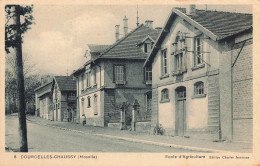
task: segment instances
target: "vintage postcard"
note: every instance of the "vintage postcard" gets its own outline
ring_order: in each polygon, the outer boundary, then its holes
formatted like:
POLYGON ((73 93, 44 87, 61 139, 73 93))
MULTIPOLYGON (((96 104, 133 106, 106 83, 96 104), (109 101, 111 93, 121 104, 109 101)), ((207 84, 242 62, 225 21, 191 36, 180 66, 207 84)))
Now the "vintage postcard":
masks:
POLYGON ((259 53, 259 20, 260 2, 251 0, 247 2, 197 1, 101 1, 93 2, 75 1, 1 1, 1 64, 0 68, 1 108, 1 151, 0 158, 3 165, 163 165, 260 165, 259 110, 259 53))

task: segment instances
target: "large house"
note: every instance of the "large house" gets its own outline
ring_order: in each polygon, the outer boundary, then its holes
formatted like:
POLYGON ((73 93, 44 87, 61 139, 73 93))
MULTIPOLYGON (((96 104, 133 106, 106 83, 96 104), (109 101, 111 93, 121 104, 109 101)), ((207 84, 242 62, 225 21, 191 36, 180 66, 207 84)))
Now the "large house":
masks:
POLYGON ((144 69, 143 64, 149 53, 159 33, 158 30, 153 29, 152 25, 153 21, 146 21, 146 25, 142 24, 130 32, 128 33, 127 19, 125 16, 124 21, 124 36, 119 40, 119 25, 116 25, 116 42, 103 51, 104 46, 96 46, 98 51, 99 56, 91 54, 91 49, 86 55, 88 60, 85 65, 72 73, 72 75, 77 79, 77 100, 79 116, 78 117, 81 123, 86 118, 87 125, 102 126, 106 126, 119 128, 122 121, 122 116, 121 111, 125 111, 125 116, 124 120, 127 126, 131 123, 132 108, 135 101, 139 103, 137 114, 137 126, 140 130, 149 128, 151 111, 151 68, 148 67, 144 69))
POLYGON ((71 122, 75 121, 76 117, 76 81, 72 79, 74 78, 71 76, 54 76, 52 83, 51 91, 52 97, 53 109, 52 113, 53 115, 51 116, 53 121, 62 121, 71 122))
POLYGON ((205 10, 197 10, 194 4, 187 8, 174 8, 171 12, 151 52, 145 62, 145 66, 152 66, 152 127, 157 127, 160 123, 165 130, 167 135, 191 137, 196 137, 213 140, 222 140, 242 142, 252 142, 253 115, 252 100, 252 14, 246 14, 205 10))

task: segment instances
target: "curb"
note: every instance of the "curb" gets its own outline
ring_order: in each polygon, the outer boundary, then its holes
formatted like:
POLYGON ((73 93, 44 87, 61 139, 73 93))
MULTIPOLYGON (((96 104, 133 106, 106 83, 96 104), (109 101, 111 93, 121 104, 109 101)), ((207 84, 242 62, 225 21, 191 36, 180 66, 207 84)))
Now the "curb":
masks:
POLYGON ((149 144, 154 145, 162 146, 166 147, 170 147, 175 148, 188 150, 201 151, 205 152, 222 153, 231 153, 233 152, 220 150, 205 148, 196 147, 181 145, 166 143, 156 142, 145 140, 138 139, 132 138, 122 137, 109 135, 101 134, 95 134, 95 136, 101 136, 109 138, 113 138, 117 139, 122 140, 133 142, 149 144))
MULTIPOLYGON (((145 140, 132 138, 116 136, 109 135, 103 134, 93 134, 96 136, 100 136, 104 137, 117 139, 119 140, 123 140, 131 142, 142 143, 153 145, 157 145, 159 146, 175 148, 188 150, 199 151, 205 152, 218 153, 232 153, 231 151, 217 150, 216 149, 204 148, 189 146, 173 144, 168 143, 156 142, 145 140)), ((65 128, 55 126, 46 124, 41 124, 34 121, 30 120, 26 118, 29 121, 33 123, 35 123, 39 125, 43 125, 49 127, 56 128, 62 130, 71 131, 77 133, 85 134, 86 133, 82 131, 65 128)))

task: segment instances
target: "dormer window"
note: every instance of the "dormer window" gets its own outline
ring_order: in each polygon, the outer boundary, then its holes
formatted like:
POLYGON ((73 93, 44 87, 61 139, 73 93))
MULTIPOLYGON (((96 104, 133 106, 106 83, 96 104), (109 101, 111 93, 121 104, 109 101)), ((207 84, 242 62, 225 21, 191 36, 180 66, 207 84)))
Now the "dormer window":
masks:
POLYGON ((151 44, 153 43, 144 43, 144 53, 149 53, 151 50, 153 45, 151 44))
POLYGON ((150 53, 152 49, 154 41, 148 34, 144 39, 137 44, 137 46, 139 46, 142 50, 144 53, 150 53))
POLYGON ((144 45, 144 51, 146 54, 148 50, 147 46, 148 48, 148 44, 146 42, 144 45))

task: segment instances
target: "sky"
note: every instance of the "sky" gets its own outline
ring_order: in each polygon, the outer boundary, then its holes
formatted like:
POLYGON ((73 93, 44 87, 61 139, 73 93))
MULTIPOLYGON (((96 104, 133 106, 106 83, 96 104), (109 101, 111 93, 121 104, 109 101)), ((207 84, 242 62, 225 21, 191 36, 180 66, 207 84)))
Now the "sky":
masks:
MULTIPOLYGON (((29 57, 31 63, 36 65, 36 73, 46 74, 63 75, 70 74, 85 63, 84 55, 87 44, 113 44, 115 41, 115 25, 120 25, 120 37, 123 37, 123 19, 125 15, 128 19, 129 32, 136 27, 137 5, 131 5, 126 6, 118 5, 39 5, 34 5, 33 15, 35 19, 35 24, 31 26, 31 29, 24 35, 23 54, 29 57)), ((158 5, 150 6, 138 5, 139 23, 143 23, 147 20, 153 20, 153 27, 163 27, 164 24, 172 8, 177 6, 166 5, 158 5)), ((202 9, 208 8, 206 9, 210 10, 225 11, 245 13, 252 13, 252 6, 240 6, 222 5, 216 6, 204 5, 200 5, 195 8, 202 9)), ((179 7, 188 7, 186 6, 178 6, 179 7)))

